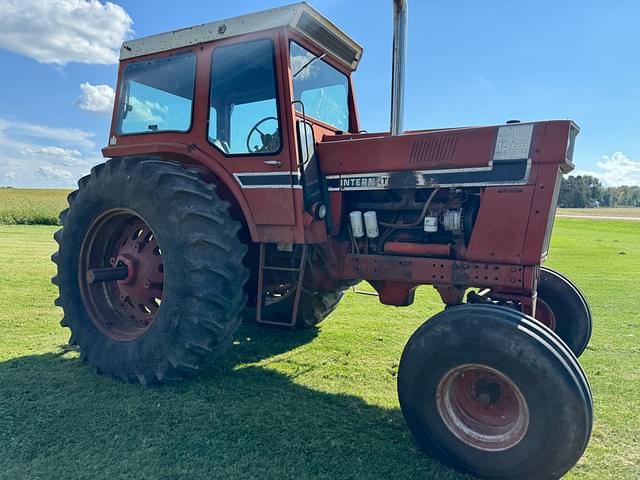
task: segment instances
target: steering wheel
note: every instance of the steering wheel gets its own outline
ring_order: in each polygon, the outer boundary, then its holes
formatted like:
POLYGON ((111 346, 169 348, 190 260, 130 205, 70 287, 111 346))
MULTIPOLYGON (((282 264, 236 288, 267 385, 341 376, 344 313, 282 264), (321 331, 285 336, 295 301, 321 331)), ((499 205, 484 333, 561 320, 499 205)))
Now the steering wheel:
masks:
POLYGON ((250 129, 246 139, 246 143, 247 151, 251 153, 257 153, 271 151, 271 147, 274 140, 279 141, 278 135, 278 129, 272 134, 262 132, 259 128, 261 124, 269 120, 273 120, 278 122, 278 118, 272 116, 268 116, 260 120, 250 129), (254 132, 259 132, 262 144, 261 148, 256 145, 255 150, 252 150, 250 143, 251 138, 254 132))

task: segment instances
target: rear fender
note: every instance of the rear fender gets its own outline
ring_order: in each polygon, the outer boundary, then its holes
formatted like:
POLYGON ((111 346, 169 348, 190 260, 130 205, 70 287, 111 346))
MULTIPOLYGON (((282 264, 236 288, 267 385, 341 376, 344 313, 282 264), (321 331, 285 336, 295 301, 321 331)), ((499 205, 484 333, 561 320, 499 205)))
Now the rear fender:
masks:
POLYGON ((187 167, 198 169, 206 182, 216 184, 219 188, 218 194, 222 198, 231 203, 231 213, 237 220, 241 221, 248 231, 252 241, 258 242, 258 235, 256 224, 247 201, 243 194, 242 190, 231 173, 222 168, 220 164, 212 159, 194 145, 187 145, 182 143, 156 142, 153 151, 149 151, 149 145, 131 146, 112 146, 102 149, 103 156, 108 157, 155 156, 166 160, 179 162, 187 167))

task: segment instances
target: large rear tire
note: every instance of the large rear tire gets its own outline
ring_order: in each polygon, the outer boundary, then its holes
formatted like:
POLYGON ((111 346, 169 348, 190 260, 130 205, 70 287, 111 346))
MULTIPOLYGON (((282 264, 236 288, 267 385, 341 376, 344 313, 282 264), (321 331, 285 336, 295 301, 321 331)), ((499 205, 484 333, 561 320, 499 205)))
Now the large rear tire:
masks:
POLYGON ((589 385, 575 357, 555 334, 531 318, 509 308, 484 305, 467 305, 448 309, 429 320, 411 337, 402 355, 398 375, 398 391, 402 413, 419 446, 431 456, 457 469, 490 479, 558 479, 576 464, 586 447, 592 429, 593 407, 589 385))
POLYGON ((114 159, 93 168, 91 174, 78 181, 79 189, 69 195, 69 208, 61 213, 63 228, 54 234, 60 250, 53 256, 58 272, 52 281, 59 286, 60 297, 55 302, 65 310, 62 325, 71 329, 70 344, 79 345, 82 359, 98 371, 126 381, 147 384, 179 379, 201 371, 229 346, 233 334, 239 325, 246 298, 243 288, 250 272, 241 263, 248 248, 238 240, 239 223, 228 214, 229 205, 216 195, 215 188, 178 164, 145 157, 114 159), (127 277, 116 277, 122 270, 127 277))
MULTIPOLYGON (((311 292, 303 289, 300 295, 298 311, 294 324, 294 328, 299 329, 313 328, 329 316, 337 307, 344 294, 344 290, 317 292, 311 292)), ((290 325, 295 297, 295 290, 287 293, 287 297, 277 302, 270 303, 262 308, 262 319, 274 324, 290 325)), ((256 314, 255 308, 248 309, 245 318, 254 319, 256 314)))
POLYGON ((592 331, 592 315, 586 298, 576 285, 562 274, 546 267, 541 267, 537 290, 538 294, 536 313, 536 318, 555 332, 569 347, 574 354, 578 357, 582 354, 588 345, 592 331))

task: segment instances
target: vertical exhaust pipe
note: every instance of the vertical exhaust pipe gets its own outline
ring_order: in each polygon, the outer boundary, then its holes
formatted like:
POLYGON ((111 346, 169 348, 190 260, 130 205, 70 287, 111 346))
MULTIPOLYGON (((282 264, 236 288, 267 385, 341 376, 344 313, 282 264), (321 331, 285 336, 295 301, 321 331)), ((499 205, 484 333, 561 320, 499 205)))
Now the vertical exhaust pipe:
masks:
POLYGON ((408 15, 408 0, 393 0, 393 47, 392 70, 391 118, 391 135, 395 136, 401 134, 404 130, 404 86, 406 55, 408 15))

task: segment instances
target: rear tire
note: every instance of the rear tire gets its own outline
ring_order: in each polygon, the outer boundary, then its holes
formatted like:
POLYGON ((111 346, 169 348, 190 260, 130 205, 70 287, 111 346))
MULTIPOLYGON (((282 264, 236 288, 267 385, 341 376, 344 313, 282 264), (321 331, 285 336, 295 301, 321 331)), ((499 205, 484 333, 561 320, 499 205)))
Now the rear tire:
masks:
POLYGON ((398 375, 398 392, 402 413, 419 446, 429 455, 457 469, 490 479, 557 479, 574 466, 586 448, 592 428, 593 408, 589 385, 576 359, 563 343, 550 331, 531 318, 509 308, 481 305, 467 305, 448 309, 436 315, 416 331, 407 344, 401 358, 398 375))
POLYGON ((540 275, 538 283, 538 301, 536 318, 554 331, 569 347, 578 358, 587 347, 592 333, 592 315, 586 299, 582 293, 574 283, 562 274, 546 267, 541 267, 540 275))
MULTIPOLYGON (((320 292, 311 292, 303 289, 300 295, 299 306, 294 328, 299 329, 313 328, 329 316, 337 307, 344 294, 344 290, 320 292)), ((284 325, 290 324, 291 320, 295 295, 295 291, 292 291, 287 298, 279 302, 262 307, 262 319, 271 322, 270 324, 282 323, 284 325)), ((248 310, 247 318, 255 319, 256 313, 255 308, 248 310)))
POLYGON ((322 292, 315 292, 311 293, 303 292, 304 297, 304 302, 302 302, 302 296, 296 323, 296 328, 312 328, 316 326, 330 315, 337 307, 344 294, 343 290, 338 291, 322 292))
POLYGON ((240 314, 247 302, 243 287, 250 272, 241 264, 247 249, 238 239, 239 224, 228 213, 229 205, 216 195, 214 186, 206 183, 179 164, 145 157, 141 158, 116 158, 93 168, 91 174, 78 181, 79 189, 69 195, 70 208, 61 213, 63 229, 54 234, 60 250, 53 256, 58 272, 52 281, 58 285, 60 296, 55 302, 65 310, 62 325, 71 329, 70 343, 80 346, 81 359, 98 371, 126 381, 147 384, 179 379, 197 373, 208 366, 228 347, 241 319, 240 314), (88 269, 121 265, 128 264, 129 277, 124 280, 91 283, 88 269), (130 298, 144 298, 145 291, 153 292, 155 304, 130 298), (140 229, 132 235, 122 233, 139 223, 140 229), (137 260, 134 253, 146 250, 148 255, 137 260), (154 248, 155 257, 149 256, 148 248, 154 248), (155 270, 150 272, 148 266, 152 259, 155 270))

